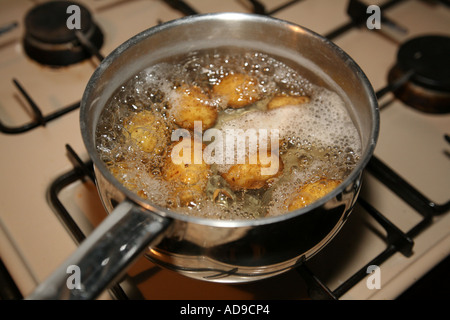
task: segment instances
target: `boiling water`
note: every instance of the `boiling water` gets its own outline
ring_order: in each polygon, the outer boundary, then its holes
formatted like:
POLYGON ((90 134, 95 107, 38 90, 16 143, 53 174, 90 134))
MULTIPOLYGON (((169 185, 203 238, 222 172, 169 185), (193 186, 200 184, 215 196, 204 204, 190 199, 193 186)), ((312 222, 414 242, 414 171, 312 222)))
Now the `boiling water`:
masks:
POLYGON ((344 180, 359 161, 361 150, 360 138, 343 101, 336 93, 312 84, 297 71, 274 58, 258 52, 239 52, 226 50, 219 52, 198 52, 176 61, 162 62, 144 70, 122 85, 110 99, 102 112, 96 134, 97 149, 102 159, 117 179, 130 189, 149 201, 180 213, 216 219, 250 219, 268 216, 275 216, 287 212, 286 201, 303 185, 325 178, 335 180, 344 180), (257 79, 256 88, 259 94, 259 99, 242 108, 235 109, 227 107, 227 100, 210 94, 202 103, 218 110, 218 117, 213 128, 225 132, 253 129, 277 130, 280 143, 278 150, 282 171, 261 188, 235 190, 223 177, 235 163, 211 163, 206 184, 200 191, 196 189, 187 204, 177 200, 177 192, 182 193, 173 182, 164 178, 164 165, 170 155, 171 133, 179 128, 173 120, 176 114, 174 89, 184 85, 197 86, 207 93, 223 78, 231 73, 240 73, 250 75, 257 79), (152 137, 152 152, 147 152, 137 145, 126 129, 133 121, 133 116, 144 112, 151 114, 152 123, 148 126, 152 137), (307 96, 311 99, 307 103, 267 110, 267 103, 273 96, 280 95, 307 96))

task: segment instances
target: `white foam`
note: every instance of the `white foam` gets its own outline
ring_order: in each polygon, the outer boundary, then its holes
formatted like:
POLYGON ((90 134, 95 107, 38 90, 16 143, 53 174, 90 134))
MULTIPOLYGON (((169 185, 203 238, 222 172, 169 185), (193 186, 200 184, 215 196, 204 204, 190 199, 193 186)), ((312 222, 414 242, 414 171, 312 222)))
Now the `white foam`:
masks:
POLYGON ((224 133, 228 130, 238 132, 243 129, 268 130, 278 130, 279 134, 280 140, 296 140, 303 144, 309 144, 324 148, 329 147, 334 147, 342 149, 350 148, 355 152, 359 152, 361 148, 358 133, 349 115, 342 99, 335 93, 325 89, 316 88, 315 92, 312 96, 310 102, 305 104, 288 106, 271 110, 250 112, 238 117, 222 123, 220 128, 224 133))
MULTIPOLYGON (((350 117, 345 104, 339 95, 323 88, 316 87, 286 65, 263 54, 248 53, 230 55, 207 55, 192 56, 192 60, 179 63, 161 63, 146 69, 121 87, 110 101, 101 123, 102 128, 98 134, 98 150, 107 162, 123 162, 131 169, 122 176, 130 185, 136 184, 136 191, 145 192, 151 202, 163 206, 167 205, 171 188, 170 184, 157 175, 151 173, 162 168, 149 168, 157 161, 149 160, 148 155, 128 143, 123 144, 124 140, 121 121, 132 114, 149 109, 167 113, 169 119, 176 114, 180 99, 174 88, 184 84, 200 86, 205 92, 219 79, 231 72, 245 72, 257 77, 263 98, 251 111, 242 110, 229 110, 221 111, 224 106, 212 99, 206 102, 217 107, 222 117, 216 126, 223 134, 233 132, 238 134, 245 130, 252 129, 256 132, 278 130, 278 138, 292 147, 282 156, 286 163, 283 174, 275 185, 266 193, 266 197, 271 196, 270 200, 253 198, 248 195, 233 203, 225 210, 208 201, 195 208, 179 208, 182 212, 207 217, 227 219, 252 217, 251 210, 267 205, 269 214, 275 215, 283 212, 283 201, 300 185, 325 171, 340 170, 339 175, 345 171, 345 157, 359 156, 361 148, 358 132, 350 117), (287 106, 271 110, 264 110, 265 104, 270 97, 279 93, 310 96, 310 102, 306 104, 287 106), (318 160, 313 157, 307 159, 308 164, 294 164, 310 150, 329 150, 320 154, 318 160), (337 159, 320 158, 326 153, 330 154, 337 159)), ((230 166, 238 162, 234 161, 217 166, 219 173, 227 172, 230 166)))

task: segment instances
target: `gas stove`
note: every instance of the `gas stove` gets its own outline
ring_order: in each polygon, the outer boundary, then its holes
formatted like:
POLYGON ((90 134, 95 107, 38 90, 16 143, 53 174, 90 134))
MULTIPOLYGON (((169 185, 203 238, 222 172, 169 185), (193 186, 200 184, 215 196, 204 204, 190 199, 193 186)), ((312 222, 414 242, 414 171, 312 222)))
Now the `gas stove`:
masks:
POLYGON ((111 0, 64 2, 65 6, 50 13, 42 13, 42 8, 49 4, 44 1, 17 0, 0 2, 0 68, 2 72, 0 91, 0 143, 1 147, 0 248, 3 298, 20 299, 26 297, 62 263, 106 216, 95 186, 91 163, 81 139, 78 108, 87 81, 104 56, 130 37, 157 24, 192 14, 215 12, 242 12, 269 15, 304 26, 332 40, 352 57, 365 72, 378 95, 381 114, 380 134, 375 153, 365 172, 360 197, 349 220, 331 243, 310 260, 296 269, 266 280, 236 285, 211 283, 191 279, 154 265, 144 256, 131 266, 123 280, 101 295, 99 299, 206 299, 236 300, 271 299, 299 300, 304 299, 396 299, 450 255, 450 146, 449 73, 448 57, 450 30, 450 8, 447 1, 418 1, 278 0, 274 1, 138 0, 133 1, 111 0), (73 11, 63 11, 71 4, 75 5, 86 22, 78 33, 64 33, 73 11), (50 26, 40 26, 41 21, 50 21, 50 26))

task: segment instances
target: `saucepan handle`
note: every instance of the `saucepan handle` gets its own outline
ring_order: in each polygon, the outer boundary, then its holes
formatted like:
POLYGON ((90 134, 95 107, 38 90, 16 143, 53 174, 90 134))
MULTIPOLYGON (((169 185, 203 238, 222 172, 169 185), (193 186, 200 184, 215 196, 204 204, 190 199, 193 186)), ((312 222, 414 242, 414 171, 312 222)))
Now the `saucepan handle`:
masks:
POLYGON ((26 299, 35 300, 54 299, 83 300, 94 299, 123 275, 129 265, 147 248, 159 242, 165 231, 171 223, 171 219, 163 217, 145 209, 127 200, 118 205, 104 221, 82 242, 77 250, 46 280, 38 286, 35 291, 26 299))

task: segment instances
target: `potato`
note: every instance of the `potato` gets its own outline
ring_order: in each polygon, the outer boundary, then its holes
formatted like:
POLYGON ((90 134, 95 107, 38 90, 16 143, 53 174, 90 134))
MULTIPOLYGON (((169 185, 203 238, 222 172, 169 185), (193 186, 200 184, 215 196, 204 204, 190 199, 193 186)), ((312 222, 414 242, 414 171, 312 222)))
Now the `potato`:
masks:
POLYGON ((216 106, 212 104, 211 100, 208 95, 203 92, 198 86, 188 86, 184 85, 176 89, 173 98, 171 110, 173 116, 176 124, 185 129, 194 130, 194 121, 201 121, 203 131, 215 125, 218 116, 218 112, 216 106))
POLYGON ((311 204, 316 201, 323 197, 336 188, 342 181, 340 180, 334 180, 324 178, 312 183, 308 183, 295 192, 294 198, 289 201, 287 207, 288 211, 291 211, 299 209, 311 204))
POLYGON ((295 96, 277 95, 270 100, 267 106, 267 109, 271 110, 291 105, 300 105, 305 103, 309 103, 310 99, 308 96, 295 96))
POLYGON ((156 116, 150 111, 142 111, 132 116, 124 121, 124 129, 129 138, 144 152, 158 154, 162 153, 169 141, 170 137, 170 132, 164 119, 156 116))
POLYGON ((241 108, 247 105, 255 102, 260 99, 260 91, 258 87, 258 82, 255 78, 248 75, 238 73, 236 74, 230 74, 222 79, 220 82, 213 87, 213 92, 214 96, 222 99, 227 102, 227 106, 233 108, 241 108))
POLYGON ((162 176, 165 181, 172 182, 173 187, 173 191, 170 197, 177 206, 185 206, 194 205, 201 198, 205 196, 205 188, 211 173, 210 165, 204 162, 202 155, 205 145, 192 139, 184 139, 179 142, 174 143, 162 169, 162 176), (183 153, 190 150, 190 156, 183 153), (173 160, 182 160, 181 163, 177 163, 173 160), (179 155, 179 159, 175 158, 179 155), (172 156, 173 153, 178 153, 172 156))
POLYGON ((229 185, 232 190, 237 190, 260 189, 268 186, 271 180, 281 174, 283 167, 283 161, 278 157, 278 166, 274 169, 272 174, 263 174, 262 168, 268 169, 272 165, 277 165, 272 163, 266 164, 262 164, 257 154, 247 157, 245 164, 235 164, 225 173, 221 175, 229 185))

